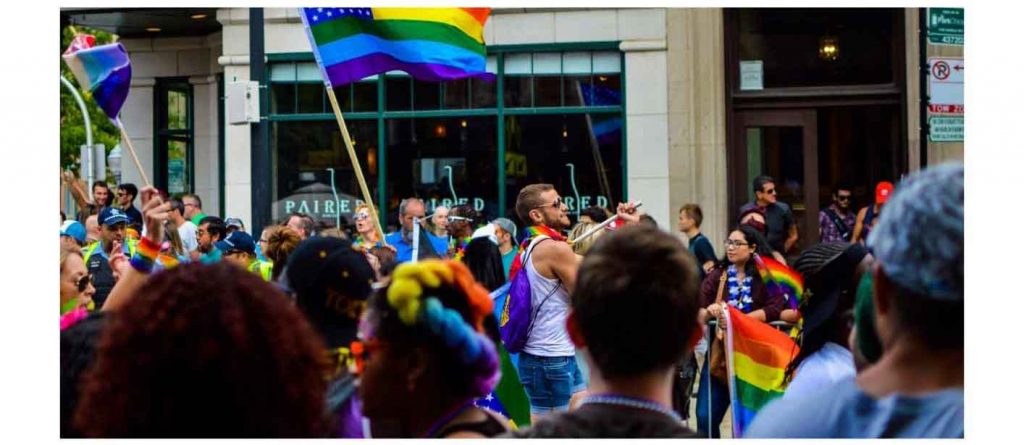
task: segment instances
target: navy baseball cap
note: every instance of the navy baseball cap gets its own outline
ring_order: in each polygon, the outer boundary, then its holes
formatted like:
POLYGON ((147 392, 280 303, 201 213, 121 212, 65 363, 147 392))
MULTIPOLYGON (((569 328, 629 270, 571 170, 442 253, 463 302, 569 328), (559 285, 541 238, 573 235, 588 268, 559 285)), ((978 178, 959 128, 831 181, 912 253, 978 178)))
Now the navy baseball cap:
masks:
POLYGON ((129 223, 129 218, 122 210, 109 206, 102 209, 98 217, 98 222, 102 225, 113 225, 119 223, 129 223))
POLYGON ((216 248, 224 252, 233 251, 243 251, 248 253, 255 254, 255 243, 252 237, 248 234, 239 230, 232 233, 222 240, 215 243, 216 248))
POLYGON ((78 243, 83 244, 86 242, 86 229, 80 222, 73 220, 67 220, 61 227, 60 236, 68 236, 74 238, 78 243))

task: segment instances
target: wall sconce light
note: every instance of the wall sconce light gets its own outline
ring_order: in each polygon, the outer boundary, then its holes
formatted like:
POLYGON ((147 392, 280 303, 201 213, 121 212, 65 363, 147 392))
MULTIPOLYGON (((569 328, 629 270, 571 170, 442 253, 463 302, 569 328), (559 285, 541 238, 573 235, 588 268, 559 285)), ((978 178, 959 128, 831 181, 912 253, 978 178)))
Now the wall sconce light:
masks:
POLYGON ((369 148, 367 155, 367 164, 370 174, 375 175, 377 174, 377 152, 376 148, 369 148))
POLYGON ((823 36, 819 41, 818 55, 820 59, 829 62, 837 60, 840 51, 837 38, 833 36, 823 36))
POLYGON ((442 138, 446 137, 447 132, 446 127, 444 124, 439 124, 435 127, 434 132, 436 137, 442 138))
POLYGON ((467 120, 463 119, 461 121, 461 127, 463 128, 467 128, 468 122, 467 124, 467 120))

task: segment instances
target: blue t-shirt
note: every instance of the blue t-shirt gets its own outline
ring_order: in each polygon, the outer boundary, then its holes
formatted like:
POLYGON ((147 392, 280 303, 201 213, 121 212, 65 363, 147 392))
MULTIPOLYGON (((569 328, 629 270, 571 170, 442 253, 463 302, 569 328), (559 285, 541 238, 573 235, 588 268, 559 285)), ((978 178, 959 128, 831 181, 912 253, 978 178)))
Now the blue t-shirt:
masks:
MULTIPOLYGON (((394 246, 396 250, 396 263, 410 262, 412 258, 412 250, 411 242, 407 242, 403 239, 400 231, 387 234, 385 239, 388 244, 394 246)), ((432 235, 427 230, 420 230, 420 236, 426 236, 437 255, 443 258, 447 255, 448 249, 448 244, 445 240, 432 235)))
POLYGON ((518 249, 513 246, 513 249, 507 253, 502 255, 502 260, 505 277, 506 280, 509 280, 510 269, 514 261, 515 257, 518 253, 518 249))
POLYGON ((895 394, 881 399, 875 399, 863 392, 856 384, 854 379, 850 378, 806 396, 789 399, 776 399, 759 411, 745 434, 746 438, 964 438, 964 394, 962 388, 952 388, 914 397, 895 394))

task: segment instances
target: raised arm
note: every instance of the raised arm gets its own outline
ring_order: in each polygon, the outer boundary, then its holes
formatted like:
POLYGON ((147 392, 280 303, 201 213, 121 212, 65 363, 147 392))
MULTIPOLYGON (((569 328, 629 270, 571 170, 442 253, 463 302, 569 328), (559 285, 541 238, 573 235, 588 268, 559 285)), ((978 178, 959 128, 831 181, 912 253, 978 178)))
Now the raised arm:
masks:
MULTIPOLYGON (((131 298, 145 283, 149 277, 149 273, 137 269, 132 265, 128 264, 129 260, 125 257, 120 249, 116 251, 117 257, 111 256, 111 267, 119 272, 120 277, 110 293, 101 310, 108 311, 116 310, 127 305, 131 298)), ((164 222, 169 219, 170 203, 163 202, 154 187, 147 187, 139 192, 144 197, 143 218, 147 229, 145 238, 140 243, 136 256, 141 256, 142 243, 147 242, 158 247, 163 241, 164 222)), ((155 261, 155 255, 151 260, 155 261)))

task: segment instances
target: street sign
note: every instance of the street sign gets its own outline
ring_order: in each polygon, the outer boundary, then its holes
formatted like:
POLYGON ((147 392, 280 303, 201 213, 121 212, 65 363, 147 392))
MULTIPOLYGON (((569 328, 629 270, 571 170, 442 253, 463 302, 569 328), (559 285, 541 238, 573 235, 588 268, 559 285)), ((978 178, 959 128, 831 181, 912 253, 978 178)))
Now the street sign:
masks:
POLYGON ((964 44, 964 8, 928 8, 928 22, 927 26, 929 41, 931 44, 961 46, 964 44))
POLYGON ((964 114, 964 101, 963 97, 964 87, 964 63, 962 58, 952 58, 934 57, 928 59, 929 71, 929 112, 937 113, 964 114))
POLYGON ((932 142, 964 142, 964 118, 961 116, 934 116, 929 119, 930 134, 928 139, 932 142))

